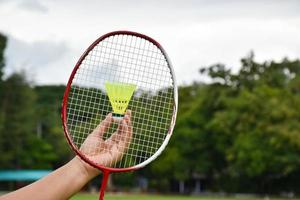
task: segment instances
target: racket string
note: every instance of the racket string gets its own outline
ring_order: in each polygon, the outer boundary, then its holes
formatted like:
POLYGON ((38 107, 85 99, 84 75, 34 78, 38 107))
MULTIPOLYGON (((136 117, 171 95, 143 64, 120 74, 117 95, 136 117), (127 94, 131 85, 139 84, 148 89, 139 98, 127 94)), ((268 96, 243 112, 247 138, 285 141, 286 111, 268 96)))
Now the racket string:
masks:
MULTIPOLYGON (((89 135, 105 117, 106 114, 112 112, 112 108, 105 92, 104 85, 105 81, 136 84, 138 87, 127 108, 131 109, 133 114, 132 119, 133 133, 130 144, 125 144, 128 146, 126 152, 118 152, 123 154, 123 158, 119 162, 115 163, 111 162, 106 165, 121 168, 133 166, 145 161, 155 153, 161 146, 169 130, 170 125, 173 112, 174 99, 172 75, 165 57, 159 49, 149 41, 131 36, 112 36, 99 43, 86 57, 79 68, 73 80, 71 91, 68 98, 69 103, 67 111, 68 113, 68 124, 73 141, 79 149, 89 135)), ((106 150, 104 146, 100 146, 94 144, 87 148, 86 154, 92 154, 97 152, 106 150)), ((104 139, 107 139, 118 128, 115 126, 108 129, 104 139)))

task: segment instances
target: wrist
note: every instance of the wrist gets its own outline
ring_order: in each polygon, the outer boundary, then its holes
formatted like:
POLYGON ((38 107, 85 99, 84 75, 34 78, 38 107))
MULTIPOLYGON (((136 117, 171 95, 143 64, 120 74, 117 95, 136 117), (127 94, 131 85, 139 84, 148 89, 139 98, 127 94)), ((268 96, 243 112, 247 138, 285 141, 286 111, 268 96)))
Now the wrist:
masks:
POLYGON ((80 171, 82 174, 84 176, 89 180, 95 177, 100 174, 100 171, 97 169, 93 167, 81 159, 80 157, 76 156, 75 156, 72 161, 73 161, 75 165, 79 167, 80 171))

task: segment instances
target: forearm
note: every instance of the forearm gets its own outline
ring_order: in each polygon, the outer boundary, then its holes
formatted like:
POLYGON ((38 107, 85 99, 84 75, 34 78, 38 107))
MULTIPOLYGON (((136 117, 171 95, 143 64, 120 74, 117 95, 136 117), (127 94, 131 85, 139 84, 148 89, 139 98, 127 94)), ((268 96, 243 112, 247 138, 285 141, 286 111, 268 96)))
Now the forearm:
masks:
POLYGON ((37 200, 63 200, 68 199, 81 189, 88 181, 98 174, 96 173, 89 174, 81 160, 76 157, 68 163, 47 176, 36 182, 27 186, 16 191, 0 197, 0 200, 26 199, 37 200))

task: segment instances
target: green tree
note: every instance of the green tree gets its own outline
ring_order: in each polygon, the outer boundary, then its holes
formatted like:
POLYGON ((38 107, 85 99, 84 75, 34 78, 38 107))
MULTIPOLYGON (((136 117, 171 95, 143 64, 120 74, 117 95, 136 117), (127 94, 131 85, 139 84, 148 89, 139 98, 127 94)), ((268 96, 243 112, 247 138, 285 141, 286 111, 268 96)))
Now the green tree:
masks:
POLYGON ((0 81, 2 81, 3 71, 4 65, 5 67, 5 62, 4 53, 6 46, 7 42, 7 38, 5 36, 0 33, 0 81))
POLYGON ((37 86, 34 88, 37 98, 36 102, 36 106, 37 123, 39 127, 38 131, 39 137, 48 143, 52 148, 53 152, 57 157, 50 163, 54 167, 58 167, 67 160, 71 157, 72 153, 66 140, 63 133, 61 118, 60 119, 61 113, 61 104, 63 97, 65 86, 58 86, 53 85, 49 86, 37 86))
POLYGON ((3 126, 3 107, 1 105, 2 105, 3 93, 3 82, 2 78, 3 74, 3 70, 5 65, 4 51, 6 47, 7 39, 5 36, 0 33, 0 138, 3 126))
MULTIPOLYGON (((299 78, 300 60, 292 61, 285 59, 281 62, 270 62, 258 63, 254 61, 254 56, 251 52, 250 56, 241 60, 242 66, 238 74, 233 74, 223 66, 219 65, 215 65, 200 71, 209 74, 215 81, 210 86, 210 93, 216 93, 220 94, 211 99, 215 104, 221 104, 215 109, 210 109, 210 118, 208 118, 206 129, 204 134, 210 133, 212 141, 217 151, 224 156, 220 158, 225 162, 219 163, 220 168, 214 165, 218 172, 222 172, 219 180, 221 187, 233 191, 263 192, 274 191, 271 186, 276 180, 286 178, 299 172, 300 165, 299 160, 300 151, 299 140, 299 110, 299 78), (222 181, 232 179, 231 184, 222 185, 222 181), (221 91, 217 92, 221 87, 221 91)), ((207 107, 209 103, 201 106, 207 107)))
POLYGON ((37 119, 35 113, 35 101, 36 97, 34 91, 27 82, 23 74, 12 74, 4 83, 4 90, 3 101, 2 103, 4 120, 2 132, 1 145, 1 150, 2 154, 0 162, 1 168, 49 168, 49 162, 56 156, 52 153, 53 151, 51 146, 43 140, 39 138, 36 133, 36 123, 37 119))

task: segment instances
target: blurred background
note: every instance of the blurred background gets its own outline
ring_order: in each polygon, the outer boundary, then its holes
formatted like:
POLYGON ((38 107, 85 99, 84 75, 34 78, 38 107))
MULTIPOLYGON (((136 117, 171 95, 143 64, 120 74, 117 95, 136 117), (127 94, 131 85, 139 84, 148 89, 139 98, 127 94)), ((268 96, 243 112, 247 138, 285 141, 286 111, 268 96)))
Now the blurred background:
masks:
MULTIPOLYGON (((148 1, 128 0, 110 1, 92 0, 88 1, 72 0, 0 0, 0 190, 4 191, 13 190, 32 182, 62 165, 74 156, 64 137, 60 117, 61 102, 67 80, 76 62, 90 43, 105 33, 116 30, 131 30, 151 36, 161 43, 168 53, 173 64, 179 87, 179 109, 177 123, 169 145, 158 159, 143 169, 132 173, 113 174, 109 184, 109 190, 113 193, 144 193, 183 195, 178 198, 197 195, 200 199, 204 196, 276 196, 284 198, 293 198, 300 195, 300 88, 300 0, 244 0, 184 0, 148 1)), ((98 177, 82 190, 88 192, 96 192, 102 178, 98 177)), ((74 197, 82 200, 90 197, 74 197)))

